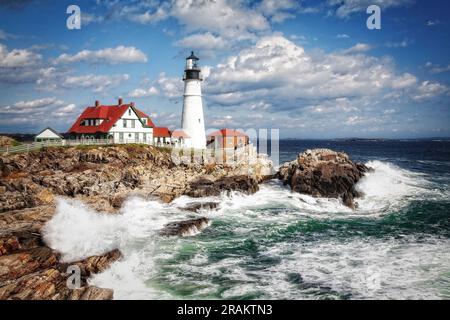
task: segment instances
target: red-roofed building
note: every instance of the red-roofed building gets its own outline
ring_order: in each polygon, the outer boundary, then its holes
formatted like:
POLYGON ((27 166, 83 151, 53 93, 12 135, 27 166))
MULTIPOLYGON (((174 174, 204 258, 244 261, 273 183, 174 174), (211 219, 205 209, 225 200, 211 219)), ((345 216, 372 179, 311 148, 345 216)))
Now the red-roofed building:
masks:
POLYGON ((229 129, 225 128, 214 132, 208 135, 207 136, 207 144, 208 148, 220 149, 224 148, 225 149, 234 149, 239 148, 245 146, 249 144, 249 137, 243 133, 239 131, 233 129, 229 129))
POLYGON ((170 145, 171 143, 171 133, 167 127, 154 127, 153 129, 153 133, 154 145, 159 146, 170 145))
POLYGON ((134 103, 124 104, 120 98, 117 105, 102 105, 97 100, 94 106, 87 107, 75 122, 69 130, 70 139, 108 139, 115 143, 153 143, 153 130, 154 124, 149 116, 135 107, 134 103))

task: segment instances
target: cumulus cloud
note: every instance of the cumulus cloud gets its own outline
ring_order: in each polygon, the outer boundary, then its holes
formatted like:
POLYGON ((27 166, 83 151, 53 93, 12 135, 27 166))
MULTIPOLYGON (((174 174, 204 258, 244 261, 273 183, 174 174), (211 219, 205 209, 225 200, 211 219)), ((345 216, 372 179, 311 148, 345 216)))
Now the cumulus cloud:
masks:
POLYGON ((397 89, 401 84, 403 88, 414 83, 411 74, 396 74, 391 61, 360 54, 356 55, 341 52, 326 54, 313 55, 309 54, 301 47, 281 36, 269 36, 263 38, 253 46, 243 50, 237 55, 229 57, 227 61, 211 69, 211 74, 207 82, 206 90, 218 101, 231 100, 235 102, 250 100, 252 95, 259 97, 263 96, 273 100, 282 100, 299 98, 304 99, 316 99, 370 95, 378 93, 386 89, 397 89))
POLYGON ((10 50, 4 45, 0 43, 0 68, 12 68, 32 66, 37 64, 42 60, 42 56, 30 50, 22 49, 16 49, 10 50))
POLYGON ((119 46, 115 48, 108 48, 94 51, 88 50, 84 50, 77 53, 73 55, 67 54, 63 54, 56 58, 54 62, 56 64, 62 64, 82 62, 97 63, 117 64, 124 63, 144 63, 148 61, 147 56, 140 50, 134 47, 119 46))

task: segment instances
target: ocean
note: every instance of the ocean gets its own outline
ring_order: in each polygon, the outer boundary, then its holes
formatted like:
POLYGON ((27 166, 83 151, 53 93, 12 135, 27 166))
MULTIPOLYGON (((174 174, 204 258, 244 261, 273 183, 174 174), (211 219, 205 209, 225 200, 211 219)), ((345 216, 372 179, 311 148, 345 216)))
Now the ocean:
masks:
POLYGON ((194 214, 181 209, 187 203, 200 200, 182 197, 169 204, 135 198, 126 201, 119 215, 103 215, 95 213, 76 200, 58 200, 56 216, 47 224, 45 238, 50 246, 62 252, 65 261, 72 261, 119 248, 124 255, 123 259, 113 264, 110 269, 90 279, 90 284, 114 289, 114 299, 450 299, 450 141, 428 140, 319 140, 280 140, 280 163, 293 160, 299 152, 313 148, 327 148, 348 153, 352 160, 365 163, 375 170, 364 177, 356 187, 365 194, 358 201, 358 210, 352 211, 334 199, 315 198, 294 193, 277 181, 270 181, 262 185, 259 192, 249 196, 237 193, 201 199, 201 201, 221 201, 217 209, 194 214), (211 219, 211 225, 200 233, 187 237, 161 238, 156 233, 168 222, 187 219, 203 215, 211 219))

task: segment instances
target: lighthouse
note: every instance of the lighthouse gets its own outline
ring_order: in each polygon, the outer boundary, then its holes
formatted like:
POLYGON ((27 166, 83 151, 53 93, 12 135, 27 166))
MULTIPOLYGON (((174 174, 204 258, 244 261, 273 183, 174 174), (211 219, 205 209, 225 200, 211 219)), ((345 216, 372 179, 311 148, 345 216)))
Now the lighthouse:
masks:
POLYGON ((204 118, 203 111, 201 87, 202 79, 200 75, 201 71, 198 65, 199 58, 195 56, 192 51, 190 56, 186 58, 186 65, 183 80, 185 84, 184 87, 184 95, 182 117, 182 129, 190 138, 190 145, 186 146, 198 149, 206 149, 206 140, 204 118))

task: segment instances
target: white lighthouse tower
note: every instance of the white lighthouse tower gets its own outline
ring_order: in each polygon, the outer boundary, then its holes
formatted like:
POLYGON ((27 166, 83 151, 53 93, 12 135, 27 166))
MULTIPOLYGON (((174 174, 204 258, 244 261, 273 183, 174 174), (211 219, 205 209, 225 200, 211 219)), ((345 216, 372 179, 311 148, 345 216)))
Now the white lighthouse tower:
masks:
POLYGON ((192 51, 191 54, 186 60, 186 65, 183 80, 185 82, 184 91, 184 96, 182 118, 182 130, 190 136, 190 145, 186 146, 198 149, 206 149, 206 140, 204 119, 202 101, 201 85, 202 79, 200 75, 201 70, 198 66, 198 59, 192 51))

